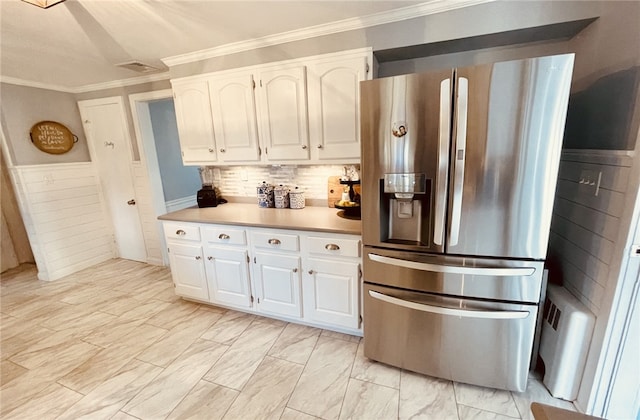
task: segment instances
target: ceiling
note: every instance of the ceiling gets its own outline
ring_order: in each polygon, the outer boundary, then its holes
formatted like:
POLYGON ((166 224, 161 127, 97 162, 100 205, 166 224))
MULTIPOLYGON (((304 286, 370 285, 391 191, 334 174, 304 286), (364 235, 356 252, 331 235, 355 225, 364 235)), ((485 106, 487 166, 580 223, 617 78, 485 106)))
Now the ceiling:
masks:
POLYGON ((46 10, 18 0, 0 0, 0 75, 3 81, 74 91, 80 87, 139 77, 141 73, 115 66, 120 63, 139 61, 159 68, 161 73, 167 70, 161 59, 272 36, 276 34, 293 33, 307 27, 355 19, 416 5, 425 1, 373 1, 357 0, 335 1, 225 1, 203 0, 67 0, 46 10))

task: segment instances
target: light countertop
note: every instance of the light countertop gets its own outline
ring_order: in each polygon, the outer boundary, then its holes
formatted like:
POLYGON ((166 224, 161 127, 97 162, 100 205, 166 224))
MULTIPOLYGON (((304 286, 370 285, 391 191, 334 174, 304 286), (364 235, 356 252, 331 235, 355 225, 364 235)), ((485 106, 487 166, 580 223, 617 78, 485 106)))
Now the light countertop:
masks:
POLYGON ((360 235, 362 230, 360 220, 347 219, 338 215, 341 211, 335 208, 310 206, 302 209, 291 209, 259 208, 256 203, 250 204, 229 202, 215 207, 205 208, 191 207, 166 214, 159 217, 160 220, 202 223, 209 223, 271 228, 298 230, 360 235))

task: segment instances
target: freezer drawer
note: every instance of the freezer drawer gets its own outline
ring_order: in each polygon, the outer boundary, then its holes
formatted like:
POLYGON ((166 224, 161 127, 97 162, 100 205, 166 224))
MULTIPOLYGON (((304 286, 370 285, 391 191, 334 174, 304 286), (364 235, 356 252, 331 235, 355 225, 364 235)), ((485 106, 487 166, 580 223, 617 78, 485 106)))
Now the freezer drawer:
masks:
POLYGON ((544 263, 540 261, 509 260, 439 255, 394 250, 365 246, 363 262, 364 281, 369 283, 431 293, 463 297, 537 304, 540 300, 544 263))
POLYGON ((405 369, 436 377, 482 386, 523 392, 526 387, 538 305, 507 304, 468 299, 458 299, 379 286, 364 283, 364 354, 368 358, 405 369))

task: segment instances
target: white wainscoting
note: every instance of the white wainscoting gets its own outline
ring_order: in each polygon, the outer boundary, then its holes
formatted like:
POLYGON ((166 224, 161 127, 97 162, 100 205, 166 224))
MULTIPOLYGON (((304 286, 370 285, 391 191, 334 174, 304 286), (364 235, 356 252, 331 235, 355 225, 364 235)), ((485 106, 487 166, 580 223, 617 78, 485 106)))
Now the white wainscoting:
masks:
POLYGON ((560 165, 559 177, 550 235, 549 254, 560 265, 564 286, 594 313, 598 316, 609 277, 609 269, 619 263, 614 256, 615 241, 618 237, 632 161, 628 153, 615 151, 584 151, 572 150, 563 152, 560 165))
POLYGON ((26 227, 39 271, 38 276, 41 280, 54 280, 104 261, 116 257, 113 237, 105 209, 97 175, 91 162, 70 164, 46 165, 14 167, 12 172, 26 227))
POLYGON ((143 233, 147 255, 147 262, 156 265, 163 265, 163 256, 162 252, 163 244, 160 234, 162 227, 155 214, 151 192, 151 188, 147 174, 146 168, 139 163, 132 164, 132 170, 136 201, 143 233))

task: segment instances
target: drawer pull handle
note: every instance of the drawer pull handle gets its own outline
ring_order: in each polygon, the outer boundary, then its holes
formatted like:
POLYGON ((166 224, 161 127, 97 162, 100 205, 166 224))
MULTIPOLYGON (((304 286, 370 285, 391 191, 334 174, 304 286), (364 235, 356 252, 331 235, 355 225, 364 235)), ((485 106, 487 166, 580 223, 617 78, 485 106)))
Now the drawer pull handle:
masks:
POLYGON ((201 258, 201 256, 196 256, 195 258, 196 260, 200 260, 201 258))
POLYGON ((230 239, 230 236, 226 234, 222 233, 221 233, 218 238, 222 240, 230 239))
POLYGON ((183 236, 187 235, 186 234, 186 232, 184 230, 180 229, 176 231, 176 235, 183 236))
POLYGON ((326 244, 325 247, 326 250, 333 251, 338 250, 341 248, 336 244, 326 244))
POLYGON ((281 241, 279 239, 273 238, 268 240, 268 243, 272 245, 277 245, 281 244, 281 241))
POLYGON ((297 273, 298 272, 298 268, 293 268, 293 271, 292 269, 293 273, 297 273))

